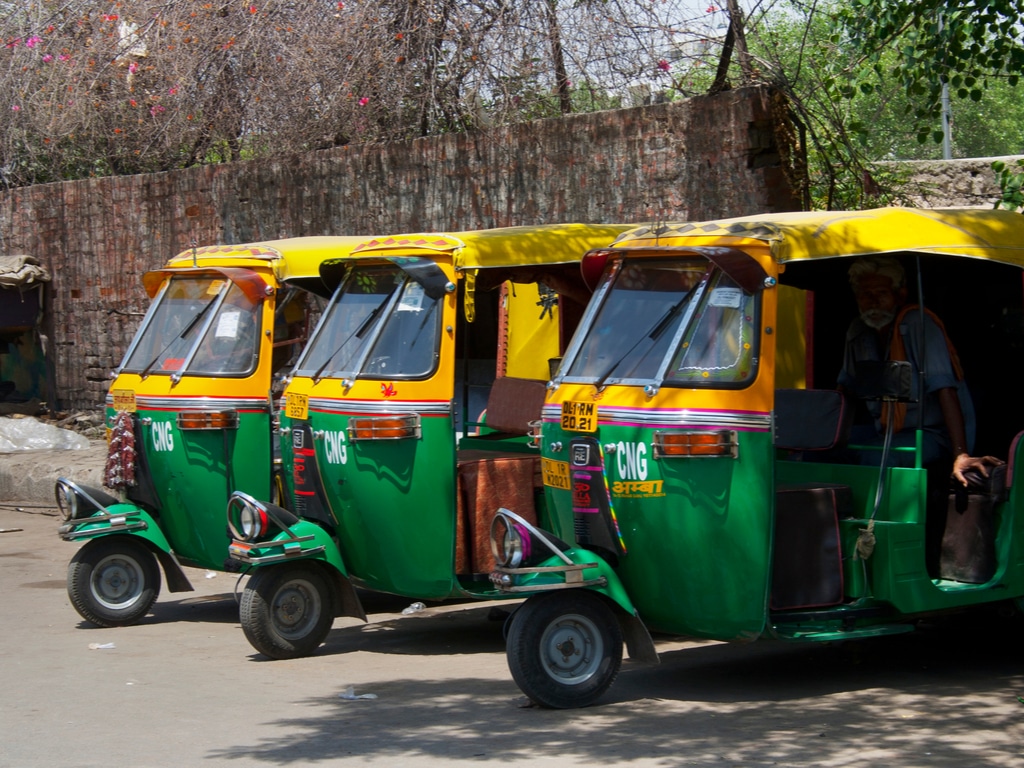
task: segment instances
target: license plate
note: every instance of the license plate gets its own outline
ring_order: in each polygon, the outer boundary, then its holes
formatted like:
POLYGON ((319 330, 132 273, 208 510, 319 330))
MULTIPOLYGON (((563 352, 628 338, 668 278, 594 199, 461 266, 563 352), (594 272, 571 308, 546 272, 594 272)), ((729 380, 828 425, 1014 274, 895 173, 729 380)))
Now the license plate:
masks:
POLYGON ((308 396, 300 394, 290 393, 286 395, 285 412, 288 417, 294 419, 304 420, 308 419, 308 396))
POLYGON ((562 403, 561 426, 563 430, 582 432, 595 432, 597 428, 597 407, 595 403, 579 401, 566 401, 562 403))
POLYGON ((126 389, 116 389, 112 391, 113 407, 116 412, 125 411, 135 413, 137 408, 134 390, 126 389))
POLYGON ((544 458, 542 462, 543 481, 544 485, 559 489, 570 490, 570 472, 568 463, 544 458))

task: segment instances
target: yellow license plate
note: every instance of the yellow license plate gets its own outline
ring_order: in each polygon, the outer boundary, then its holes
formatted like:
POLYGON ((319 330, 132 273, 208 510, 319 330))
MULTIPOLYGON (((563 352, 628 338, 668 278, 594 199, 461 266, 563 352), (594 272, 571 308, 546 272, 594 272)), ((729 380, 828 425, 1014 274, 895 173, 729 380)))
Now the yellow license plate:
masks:
POLYGON ((570 483, 570 472, 568 462, 557 461, 545 458, 542 458, 542 468, 544 485, 560 489, 568 490, 571 488, 570 483))
POLYGON ((135 395, 135 391, 128 389, 116 389, 112 391, 113 407, 116 412, 126 411, 135 413, 137 409, 135 395))
POLYGON ((597 407, 595 403, 579 401, 566 401, 562 403, 561 426, 563 430, 583 432, 595 432, 597 428, 597 407))
POLYGON ((308 396, 299 394, 288 393, 286 397, 285 410, 286 415, 290 418, 304 420, 308 419, 308 396))

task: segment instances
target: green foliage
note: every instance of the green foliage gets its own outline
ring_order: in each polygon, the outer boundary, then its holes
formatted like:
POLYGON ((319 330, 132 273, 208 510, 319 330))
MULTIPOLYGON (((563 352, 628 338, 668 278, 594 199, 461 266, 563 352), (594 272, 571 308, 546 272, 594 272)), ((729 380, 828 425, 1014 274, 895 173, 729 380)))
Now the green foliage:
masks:
POLYGON ((992 163, 992 168, 995 173, 1001 189, 1001 197, 994 207, 998 209, 1015 210, 1024 210, 1024 158, 1016 160, 1013 164, 1008 164, 1002 160, 998 160, 992 163))
POLYGON ((1020 0, 961 0, 955 4, 944 0, 854 0, 841 9, 838 17, 848 41, 872 66, 857 74, 866 82, 880 83, 888 81, 902 87, 909 96, 905 112, 922 144, 935 136, 934 128, 941 115, 941 96, 944 83, 948 84, 951 95, 963 101, 981 102, 992 83, 1002 78, 1009 87, 1015 87, 1024 68, 1024 45, 1020 31, 1020 0))

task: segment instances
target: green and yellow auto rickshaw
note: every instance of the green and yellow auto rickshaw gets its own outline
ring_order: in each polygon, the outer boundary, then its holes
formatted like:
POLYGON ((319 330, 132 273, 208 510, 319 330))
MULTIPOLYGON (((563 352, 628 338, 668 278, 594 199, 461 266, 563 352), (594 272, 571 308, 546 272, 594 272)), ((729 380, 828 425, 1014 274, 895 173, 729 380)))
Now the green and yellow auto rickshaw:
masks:
MULTIPOLYGON (((539 437, 550 528, 537 525, 510 508, 494 517, 495 582, 509 595, 530 595, 508 622, 507 657, 514 680, 531 699, 549 708, 586 706, 605 693, 620 668, 624 641, 632 659, 658 660, 649 631, 734 642, 769 637, 798 641, 831 641, 907 632, 920 617, 989 603, 1021 608, 1024 594, 1024 494, 1015 479, 1024 411, 1014 373, 1024 342, 1024 216, 1006 211, 883 209, 866 211, 798 213, 636 228, 584 257, 584 272, 600 275, 595 294, 548 390, 539 437), (957 350, 977 414, 973 455, 1005 458, 1003 466, 989 465, 966 487, 950 480, 950 463, 930 463, 925 447, 932 437, 922 419, 896 434, 897 409, 917 403, 929 362, 915 366, 899 353, 859 366, 850 382, 841 379, 847 328, 857 314, 848 273, 855 258, 889 256, 905 269, 910 312, 932 311, 945 322, 947 360, 957 350), (859 430, 877 431, 871 403, 883 414, 882 441, 855 442, 859 430)), ((912 315, 899 315, 890 328, 913 328, 912 315)))
POLYGON ((109 452, 103 491, 61 477, 55 490, 63 519, 59 534, 67 541, 84 542, 68 566, 67 589, 72 604, 86 621, 107 627, 132 624, 146 614, 161 591, 160 565, 170 592, 193 590, 182 565, 221 571, 231 566, 223 516, 224 505, 233 489, 273 497, 280 469, 275 469, 275 375, 296 358, 308 334, 310 316, 328 297, 318 272, 321 260, 347 254, 362 237, 306 237, 239 245, 206 246, 181 253, 162 268, 145 274, 143 283, 153 301, 113 378, 106 401, 109 452))
POLYGON ((578 269, 583 252, 613 240, 626 226, 568 224, 450 233, 411 234, 370 240, 353 249, 351 258, 329 260, 322 267, 323 280, 337 289, 287 384, 282 415, 284 477, 292 503, 287 511, 250 492, 235 492, 228 507, 232 557, 251 575, 241 596, 241 622, 247 638, 258 651, 275 659, 309 654, 323 642, 336 615, 366 618, 355 587, 422 600, 504 597, 491 583, 490 520, 502 499, 528 519, 546 523, 538 452, 531 438, 531 422, 539 420, 551 361, 560 355, 590 295, 578 269))

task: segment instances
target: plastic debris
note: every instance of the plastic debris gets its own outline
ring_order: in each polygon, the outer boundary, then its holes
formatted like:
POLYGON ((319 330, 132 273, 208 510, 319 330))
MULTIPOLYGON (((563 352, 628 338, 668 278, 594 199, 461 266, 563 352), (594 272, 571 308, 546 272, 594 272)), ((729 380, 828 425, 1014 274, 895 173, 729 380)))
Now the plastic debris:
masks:
POLYGON ((421 602, 415 602, 410 605, 400 612, 404 615, 408 615, 416 613, 421 611, 425 609, 425 604, 421 602))
POLYGON ((72 431, 41 422, 31 417, 17 419, 0 418, 0 453, 10 453, 31 450, 76 450, 90 448, 89 439, 72 431))
POLYGON ((354 686, 348 686, 345 691, 339 694, 339 698, 346 700, 374 699, 378 698, 376 694, 369 693, 363 694, 356 694, 354 691, 354 686))
POLYGON ((205 574, 205 578, 207 579, 211 579, 216 578, 217 575, 216 572, 210 571, 206 571, 205 574))
POLYGON ((90 643, 88 647, 89 649, 94 650, 113 649, 116 647, 114 643, 110 642, 111 643, 90 643))

